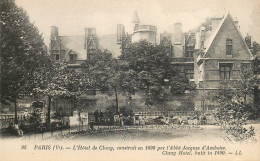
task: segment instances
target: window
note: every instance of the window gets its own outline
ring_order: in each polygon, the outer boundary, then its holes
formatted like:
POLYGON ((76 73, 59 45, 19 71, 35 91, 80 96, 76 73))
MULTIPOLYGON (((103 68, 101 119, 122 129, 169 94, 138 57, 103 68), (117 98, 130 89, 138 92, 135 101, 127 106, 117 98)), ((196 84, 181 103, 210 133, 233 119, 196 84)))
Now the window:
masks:
POLYGON ((185 57, 193 57, 194 49, 194 45, 190 44, 191 45, 186 45, 185 48, 185 57))
POLYGON ((190 69, 189 69, 187 70, 186 71, 186 78, 187 80, 194 79, 194 70, 190 69))
POLYGON ((233 64, 231 63, 221 63, 220 65, 219 63, 220 73, 220 79, 223 80, 230 80, 232 72, 232 68, 233 64))
POLYGON ((58 54, 56 54, 56 60, 59 60, 60 59, 60 55, 58 54))
POLYGON ((232 55, 232 39, 227 39, 226 42, 226 55, 232 55))
POLYGON ((186 51, 185 53, 185 57, 193 57, 193 51, 186 51))
POLYGON ((74 60, 74 55, 72 54, 69 55, 70 60, 74 60))

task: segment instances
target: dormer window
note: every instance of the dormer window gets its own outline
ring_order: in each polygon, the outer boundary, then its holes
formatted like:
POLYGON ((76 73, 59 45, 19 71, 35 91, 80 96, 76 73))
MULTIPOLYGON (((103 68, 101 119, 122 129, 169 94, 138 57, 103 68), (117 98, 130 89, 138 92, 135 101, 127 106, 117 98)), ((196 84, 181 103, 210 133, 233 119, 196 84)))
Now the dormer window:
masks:
POLYGON ((69 53, 69 60, 76 60, 77 58, 77 54, 71 51, 69 53))
POLYGON ((226 55, 232 55, 232 39, 228 39, 230 38, 226 39, 226 55))
POLYGON ((70 60, 74 60, 74 55, 72 54, 69 55, 70 60))

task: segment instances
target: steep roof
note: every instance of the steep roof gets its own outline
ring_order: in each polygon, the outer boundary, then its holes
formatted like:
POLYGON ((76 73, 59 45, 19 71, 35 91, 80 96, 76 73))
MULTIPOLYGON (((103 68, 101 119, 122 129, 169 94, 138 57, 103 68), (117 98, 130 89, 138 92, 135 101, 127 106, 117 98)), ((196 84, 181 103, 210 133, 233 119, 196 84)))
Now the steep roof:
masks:
POLYGON ((73 50, 75 53, 76 51, 77 57, 78 55, 78 60, 85 60, 86 58, 86 50, 84 48, 84 36, 78 35, 76 36, 60 36, 61 43, 61 47, 64 49, 67 49, 68 51, 73 50))
MULTIPOLYGON (((85 43, 84 42, 85 40, 84 35, 74 35, 72 36, 61 36, 59 37, 61 41, 61 47, 67 51, 66 55, 67 53, 68 55, 70 51, 72 51, 77 55, 77 59, 80 60, 86 60, 86 50, 84 47, 85 43)), ((114 57, 118 57, 121 53, 121 51, 119 47, 119 45, 117 45, 117 36, 116 34, 113 34, 109 35, 103 35, 99 37, 98 38, 98 48, 102 51, 109 50, 114 57)))
POLYGON ((117 43, 117 35, 115 34, 111 34, 109 35, 104 35, 100 36, 98 42, 99 40, 99 48, 103 51, 107 49, 108 50, 109 50, 114 57, 119 57, 117 56, 121 55, 121 51, 119 45, 117 43))
POLYGON ((236 26, 234 21, 232 17, 229 12, 227 12, 224 17, 219 24, 216 30, 211 33, 210 36, 206 37, 208 36, 206 35, 204 44, 205 52, 204 50, 205 54, 203 57, 206 57, 208 53, 208 52, 212 45, 215 39, 223 25, 224 22, 226 21, 227 17, 230 17, 232 21, 231 21, 235 27, 236 31, 238 32, 241 39, 245 46, 247 51, 251 54, 251 57, 253 57, 253 56, 248 47, 240 31, 237 26, 236 26))

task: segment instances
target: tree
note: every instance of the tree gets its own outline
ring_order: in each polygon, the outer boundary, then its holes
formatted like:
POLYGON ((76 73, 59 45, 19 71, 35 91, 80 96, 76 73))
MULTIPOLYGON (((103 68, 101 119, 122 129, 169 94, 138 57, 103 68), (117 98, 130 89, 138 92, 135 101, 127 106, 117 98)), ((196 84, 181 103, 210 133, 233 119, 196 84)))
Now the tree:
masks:
POLYGON ((248 98, 253 98, 254 87, 255 87, 257 83, 254 77, 254 75, 250 64, 239 67, 241 68, 240 69, 239 75, 237 80, 232 81, 228 80, 221 82, 220 89, 210 92, 207 97, 208 99, 217 103, 221 106, 219 107, 225 110, 229 110, 238 106, 246 113, 252 115, 253 115, 257 114, 256 109, 253 104, 249 100, 248 102, 248 98))
POLYGON ((113 68, 114 59, 112 58, 112 54, 110 53, 105 52, 103 53, 99 50, 98 50, 95 52, 90 54, 89 59, 86 60, 82 65, 82 66, 81 70, 83 75, 82 76, 84 79, 86 83, 86 89, 88 89, 94 91, 99 90, 103 92, 109 91, 108 90, 108 86, 107 81, 109 77, 110 73, 111 74, 114 67, 113 68))
POLYGON ((168 100, 170 92, 167 93, 168 87, 172 87, 172 94, 185 92, 184 91, 188 82, 184 80, 184 76, 180 74, 175 68, 171 68, 170 60, 166 53, 165 47, 159 46, 155 46, 146 41, 142 41, 133 44, 127 49, 126 49, 118 59, 112 58, 112 55, 108 51, 102 52, 98 50, 94 53, 90 55, 89 59, 82 65, 82 70, 83 76, 89 90, 97 90, 115 96, 115 104, 117 114, 120 110, 118 103, 118 93, 123 95, 130 100, 137 90, 146 93, 145 98, 147 107, 149 107, 158 103, 162 104, 168 100), (176 84, 169 84, 169 81, 176 82, 176 84), (181 85, 176 87, 177 82, 181 85), (184 88, 180 86, 184 83, 184 88))
POLYGON ((215 90, 208 93, 206 98, 211 101, 217 103, 219 107, 215 117, 219 122, 227 131, 230 134, 236 138, 234 139, 239 141, 244 140, 250 138, 254 136, 254 128, 247 129, 242 126, 249 117, 253 118, 258 115, 259 115, 259 111, 251 102, 246 99, 251 97, 253 97, 253 90, 256 84, 251 66, 247 65, 248 66, 241 66, 239 77, 236 81, 232 81, 228 80, 221 82, 219 90, 215 90))
POLYGON ((259 55, 260 47, 259 42, 258 44, 255 40, 252 45, 252 53, 255 57, 258 53, 259 55))
POLYGON ((116 107, 116 112, 117 114, 122 112, 118 104, 118 95, 119 93, 127 97, 125 98, 131 100, 133 94, 135 94, 136 88, 136 80, 137 76, 135 72, 132 70, 127 70, 125 64, 119 60, 114 60, 112 66, 113 67, 109 75, 107 80, 108 88, 108 92, 115 95, 116 107))
POLYGON ((117 106, 111 105, 106 108, 104 113, 105 117, 109 119, 109 124, 113 124, 114 120, 114 116, 117 112, 116 111, 116 107, 117 106))
POLYGON ((254 79, 258 82, 255 86, 254 89, 254 102, 256 107, 260 108, 260 45, 256 42, 254 40, 252 47, 252 53, 254 57, 253 64, 254 79))
POLYGON ((62 98, 69 99, 75 103, 80 95, 82 94, 84 90, 84 86, 83 81, 80 76, 82 74, 68 68, 68 63, 65 59, 64 61, 52 62, 51 65, 45 68, 39 68, 36 73, 35 71, 34 80, 35 87, 34 90, 34 95, 42 94, 48 97, 48 108, 47 119, 47 123, 50 123, 50 117, 51 103, 52 99, 57 98, 62 98))
POLYGON ((86 89, 95 91, 98 90, 104 93, 108 93, 108 95, 115 95, 115 99, 116 111, 117 114, 119 112, 118 99, 118 94, 120 93, 124 94, 127 98, 130 98, 132 94, 134 94, 135 91, 134 86, 135 88, 134 82, 135 84, 135 72, 128 69, 127 65, 114 58, 112 58, 112 54, 107 51, 103 52, 99 50, 95 51, 97 52, 91 54, 89 58, 86 62, 82 64, 82 71, 84 79, 86 83, 86 89))
POLYGON ((43 48, 44 45, 42 37, 39 33, 38 29, 33 25, 35 24, 30 23, 29 18, 25 11, 21 8, 17 7, 14 1, 9 0, 5 0, 0 2, 1 19, 0 23, 1 33, 0 41, 1 49, 1 58, 0 56, 1 72, 0 88, 1 94, 1 103, 6 104, 14 103, 15 107, 15 121, 17 121, 17 110, 16 105, 17 99, 21 98, 22 94, 29 94, 32 89, 30 88, 29 81, 33 76, 33 74, 37 68, 44 64, 42 57, 46 57, 47 55, 43 48))
MULTIPOLYGON (((236 91, 235 90, 233 87, 234 86, 233 82, 226 80, 228 81, 222 81, 218 90, 213 90, 208 93, 206 99, 211 100, 209 101, 217 102, 215 103, 219 104, 220 110, 226 111, 224 110, 229 109, 231 104, 232 104, 233 98, 235 98, 236 91)), ((222 111, 219 112, 222 113, 222 111)))
POLYGON ((119 60, 123 62, 127 65, 128 69, 134 71, 136 76, 136 89, 143 91, 146 95, 145 101, 147 106, 149 107, 159 103, 160 104, 165 103, 168 99, 167 93, 168 85, 171 89, 171 93, 174 94, 183 93, 188 82, 184 80, 184 76, 179 73, 177 69, 172 67, 169 56, 165 53, 168 53, 164 47, 159 45, 155 46, 149 42, 144 40, 138 42, 130 45, 128 49, 124 50, 124 51, 120 57, 119 60))
POLYGON ((162 85, 164 80, 163 78, 165 73, 164 72, 164 63, 166 60, 166 54, 162 52, 164 51, 162 50, 160 51, 159 47, 154 47, 154 45, 147 41, 140 41, 140 42, 130 45, 129 49, 125 50, 125 51, 120 58, 120 59, 128 64, 129 68, 136 72, 137 76, 137 88, 144 91, 146 94, 146 104, 148 107, 154 105, 155 101, 159 101, 163 98, 161 94, 163 90, 162 85))

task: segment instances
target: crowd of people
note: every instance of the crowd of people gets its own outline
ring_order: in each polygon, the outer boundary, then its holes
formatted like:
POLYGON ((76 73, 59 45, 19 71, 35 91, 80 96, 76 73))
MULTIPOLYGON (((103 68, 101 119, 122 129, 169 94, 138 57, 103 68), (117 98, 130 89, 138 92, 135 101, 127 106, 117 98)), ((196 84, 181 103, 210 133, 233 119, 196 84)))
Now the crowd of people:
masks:
MULTIPOLYGON (((207 123, 207 119, 205 115, 203 114, 199 115, 197 111, 194 112, 193 115, 185 116, 180 116, 174 117, 165 112, 163 115, 156 118, 152 118, 143 116, 130 115, 126 116, 122 114, 116 114, 111 117, 107 113, 100 110, 97 110, 93 112, 94 118, 89 121, 90 128, 93 129, 95 124, 96 125, 112 125, 123 126, 128 125, 126 126, 137 125, 142 125, 163 124, 167 125, 171 124, 188 125, 202 125, 207 123)), ((29 122, 35 113, 36 114, 41 115, 41 111, 40 109, 36 109, 32 112, 30 114, 26 108, 23 114, 23 121, 20 121, 20 128, 17 121, 13 123, 10 123, 8 129, 12 132, 16 133, 19 136, 23 136, 24 132, 23 130, 25 126, 24 124, 26 121, 29 122)), ((54 110, 50 112, 51 122, 55 122, 55 119, 59 118, 59 114, 54 110)), ((80 112, 76 110, 73 112, 73 116, 76 115, 80 117, 81 113, 85 113, 82 109, 80 112)))
POLYGON ((19 128, 18 121, 15 121, 15 123, 10 123, 7 129, 8 129, 9 132, 17 134, 17 135, 22 137, 23 135, 23 130, 19 128))
POLYGON ((25 109, 22 116, 23 119, 19 121, 17 120, 16 120, 13 122, 9 123, 8 127, 7 128, 7 132, 13 133, 19 136, 23 136, 24 134, 25 126, 26 122, 29 123, 32 119, 34 116, 35 115, 39 115, 40 118, 41 113, 41 109, 34 109, 31 113, 26 109, 25 109))

